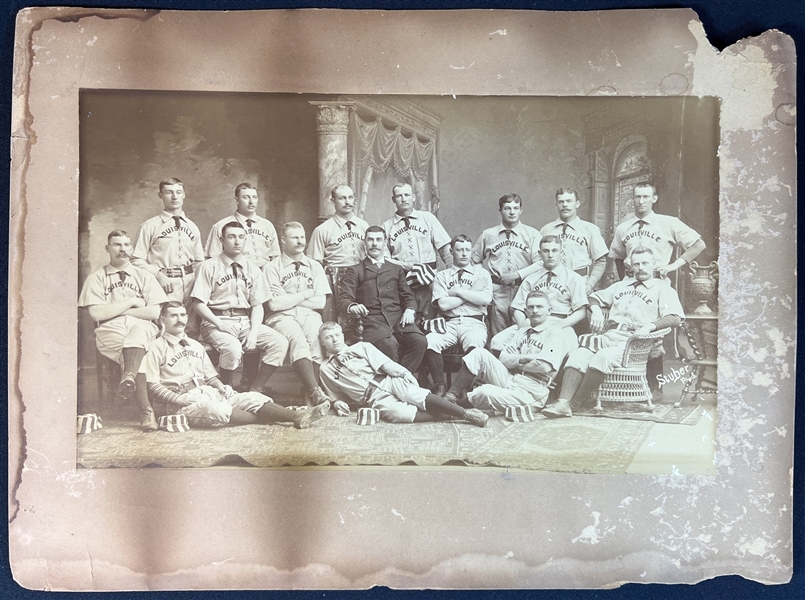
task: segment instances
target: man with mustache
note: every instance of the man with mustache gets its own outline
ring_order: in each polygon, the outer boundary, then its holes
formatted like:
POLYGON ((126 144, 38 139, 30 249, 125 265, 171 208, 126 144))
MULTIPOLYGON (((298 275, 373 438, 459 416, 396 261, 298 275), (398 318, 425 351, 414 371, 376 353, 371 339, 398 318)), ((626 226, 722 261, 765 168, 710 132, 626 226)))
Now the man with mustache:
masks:
POLYGON ((106 249, 110 257, 109 264, 90 274, 83 286, 78 303, 80 307, 87 307, 90 316, 97 324, 95 334, 97 350, 104 356, 120 364, 122 368, 122 375, 117 394, 125 400, 133 395, 140 413, 140 425, 147 430, 155 430, 157 426, 147 395, 145 374, 140 373, 141 363, 151 343, 158 334, 158 327, 153 323, 159 316, 160 304, 168 300, 164 291, 152 274, 131 264, 132 245, 128 234, 121 230, 114 230, 108 235, 106 249))
POLYGON ((596 353, 586 347, 580 347, 569 355, 563 374, 563 380, 558 400, 544 409, 541 414, 551 417, 571 417, 574 410, 581 406, 602 383, 607 373, 611 373, 620 362, 628 339, 632 334, 643 334, 679 325, 684 313, 677 294, 666 279, 658 279, 654 277, 656 265, 654 250, 648 247, 637 246, 630 255, 633 275, 595 293, 590 296, 591 326, 592 330, 606 330, 601 337, 602 348, 596 353), (605 324, 600 306, 611 306, 608 320, 605 324))
POLYGON ((280 251, 276 229, 271 221, 256 214, 259 198, 257 190, 251 183, 245 182, 237 185, 234 192, 236 209, 234 214, 224 218, 214 224, 207 238, 205 253, 207 258, 219 257, 223 249, 221 240, 223 225, 235 220, 243 225, 246 234, 242 257, 254 263, 261 268, 267 263, 279 256, 280 251))
POLYGON ((281 243, 282 253, 278 259, 266 265, 264 269, 264 280, 269 292, 266 304, 269 310, 265 323, 288 341, 291 364, 304 386, 304 392, 308 405, 317 405, 329 399, 319 385, 318 372, 323 357, 318 333, 323 320, 319 312, 324 306, 326 297, 331 291, 324 270, 318 262, 304 255, 306 237, 304 227, 299 223, 294 221, 283 224, 281 232, 281 243))
POLYGON ((356 200, 352 189, 348 185, 338 184, 331 189, 330 198, 335 210, 334 214, 314 229, 306 253, 310 257, 324 266, 333 294, 327 301, 322 313, 326 320, 335 320, 335 304, 337 300, 339 283, 342 275, 346 268, 360 263, 365 257, 363 239, 368 223, 354 214, 356 200))
POLYGON ((183 208, 185 197, 184 185, 178 178, 170 178, 159 182, 159 196, 163 204, 163 210, 160 214, 145 221, 139 229, 131 261, 136 266, 144 269, 155 275, 169 299, 181 301, 187 304, 194 284, 195 270, 204 258, 200 230, 185 214, 183 208))
POLYGON ((331 406, 328 401, 316 407, 294 410, 275 404, 272 399, 258 392, 237 393, 228 385, 221 382, 203 346, 185 334, 188 314, 180 302, 171 301, 163 305, 160 317, 163 333, 152 345, 145 359, 148 393, 155 408, 162 414, 184 414, 191 427, 214 427, 260 423, 291 422, 296 429, 303 429, 326 414, 331 406))
POLYGON ((372 225, 366 231, 364 243, 367 255, 358 265, 347 268, 342 279, 337 301, 338 313, 362 317, 363 331, 363 341, 371 343, 390 358, 412 372, 417 372, 427 345, 425 336, 415 324, 416 300, 406 281, 403 267, 384 259, 386 235, 381 227, 372 225))
POLYGON ((260 365, 256 376, 249 386, 249 391, 261 392, 274 371, 282 364, 288 348, 288 342, 283 336, 263 324, 264 311, 263 304, 269 297, 269 290, 265 284, 262 271, 252 262, 242 257, 246 235, 244 227, 239 221, 231 221, 222 227, 222 252, 219 256, 205 260, 199 267, 192 295, 194 309, 202 319, 201 328, 202 337, 218 351, 220 380, 226 385, 231 385, 234 372, 240 365, 245 351, 257 349, 261 351, 260 365))

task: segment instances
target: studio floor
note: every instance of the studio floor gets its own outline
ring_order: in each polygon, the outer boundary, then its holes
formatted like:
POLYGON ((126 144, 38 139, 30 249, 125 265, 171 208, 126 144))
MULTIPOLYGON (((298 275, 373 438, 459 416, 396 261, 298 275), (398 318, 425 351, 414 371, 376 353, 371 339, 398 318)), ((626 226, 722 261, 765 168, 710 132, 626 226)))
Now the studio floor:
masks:
MULTIPOLYGON (((492 417, 484 429, 463 422, 357 425, 354 412, 350 417, 337 417, 333 412, 303 431, 287 425, 253 425, 172 433, 166 431, 144 432, 132 423, 125 407, 90 402, 81 410, 100 414, 104 428, 77 437, 77 464, 79 468, 145 468, 232 467, 291 468, 373 466, 401 466, 411 468, 466 468, 474 467, 561 472, 712 475, 716 416, 715 394, 689 395, 678 409, 673 407, 683 389, 681 381, 664 385, 664 400, 649 414, 641 405, 605 404, 603 416, 585 410, 569 419, 549 419, 539 414, 531 423, 510 422, 501 417, 492 417)), ((301 403, 300 387, 292 370, 283 367, 269 381, 275 402, 288 405, 301 403)), ((666 373, 681 365, 666 361, 666 373)))

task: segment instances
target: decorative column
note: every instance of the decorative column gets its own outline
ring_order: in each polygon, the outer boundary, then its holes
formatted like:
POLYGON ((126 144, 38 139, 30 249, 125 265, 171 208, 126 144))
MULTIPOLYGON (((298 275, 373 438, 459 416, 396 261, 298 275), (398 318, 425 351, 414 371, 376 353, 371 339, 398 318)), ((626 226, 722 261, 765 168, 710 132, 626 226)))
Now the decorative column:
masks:
POLYGON ((318 152, 319 200, 318 219, 320 224, 334 213, 333 205, 329 200, 331 188, 338 184, 346 184, 348 179, 347 146, 347 135, 350 109, 355 102, 343 101, 311 101, 310 104, 318 108, 316 120, 319 139, 318 152))

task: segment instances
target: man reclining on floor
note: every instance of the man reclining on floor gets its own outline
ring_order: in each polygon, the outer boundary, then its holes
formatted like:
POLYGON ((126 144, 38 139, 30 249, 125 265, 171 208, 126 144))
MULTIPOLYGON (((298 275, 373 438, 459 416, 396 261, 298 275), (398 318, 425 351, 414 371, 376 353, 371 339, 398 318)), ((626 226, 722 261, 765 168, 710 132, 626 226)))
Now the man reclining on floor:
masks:
POLYGON ((580 347, 571 353, 567 361, 558 400, 544 409, 541 414, 551 417, 572 417, 572 411, 582 406, 610 373, 620 364, 627 341, 634 334, 645 334, 680 324, 684 313, 676 291, 671 286, 668 279, 654 279, 655 257, 651 248, 638 246, 630 253, 633 275, 589 296, 591 313, 590 323, 593 331, 603 330, 601 337, 602 348, 596 352, 586 347, 580 347), (601 306, 610 306, 609 319, 605 326, 601 306))
POLYGON ((390 359, 369 342, 359 342, 347 348, 340 325, 333 322, 325 322, 319 332, 319 337, 329 358, 322 363, 320 373, 321 380, 328 393, 335 400, 334 407, 338 416, 347 416, 350 412, 349 403, 378 409, 382 421, 410 423, 452 419, 464 420, 479 427, 484 427, 489 419, 487 415, 476 409, 466 410, 420 387, 415 377, 406 369, 390 359))
POLYGON ((236 393, 231 386, 221 382, 215 369, 201 344, 195 340, 186 336, 187 314, 182 302, 171 301, 163 305, 160 316, 163 334, 154 341, 144 361, 145 365, 148 393, 151 402, 159 414, 185 414, 191 427, 217 427, 229 425, 264 424, 290 421, 297 429, 303 429, 326 414, 331 406, 327 401, 316 406, 293 410, 277 405, 269 397, 257 392, 236 393))
POLYGON ((505 412, 506 407, 527 405, 538 411, 544 407, 550 390, 549 386, 567 355, 578 347, 577 338, 572 328, 564 327, 549 319, 551 312, 551 302, 546 293, 535 289, 529 293, 525 301, 525 312, 529 322, 529 326, 518 329, 510 342, 501 352, 499 360, 486 349, 476 348, 462 358, 462 366, 445 398, 449 401, 472 406, 486 412, 505 412), (464 396, 476 378, 484 383, 464 396))

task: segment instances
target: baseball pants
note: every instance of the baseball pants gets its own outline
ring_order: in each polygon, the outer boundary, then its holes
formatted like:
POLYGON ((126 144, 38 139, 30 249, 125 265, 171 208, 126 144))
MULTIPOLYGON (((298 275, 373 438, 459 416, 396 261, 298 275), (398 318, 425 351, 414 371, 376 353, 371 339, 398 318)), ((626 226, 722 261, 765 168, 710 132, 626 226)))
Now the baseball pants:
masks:
MULTIPOLYGON (((219 330, 208 321, 204 320, 201 325, 202 336, 207 341, 219 352, 219 368, 229 370, 235 370, 240 364, 244 351, 242 343, 246 338, 251 328, 250 318, 246 316, 237 316, 233 317, 221 316, 223 323, 230 327, 230 332, 226 333, 219 330)), ((272 366, 281 366, 288 350, 289 344, 288 340, 278 332, 265 325, 260 325, 257 340, 257 346, 261 351, 261 361, 272 366)))
POLYGON ((518 290, 518 286, 498 285, 493 285, 493 300, 488 312, 490 336, 494 336, 512 325, 512 321, 509 312, 510 305, 518 290))
POLYGON ((266 321, 266 325, 279 333, 287 340, 289 347, 290 359, 292 363, 300 359, 309 359, 321 365, 322 359, 322 348, 317 334, 322 324, 322 317, 314 310, 306 311, 296 310, 296 315, 280 314, 272 316, 266 321))
POLYGON ((602 349, 596 352, 584 347, 580 347, 569 354, 565 368, 573 368, 585 374, 590 367, 605 373, 610 373, 621 364, 627 340, 631 336, 630 332, 614 329, 603 333, 602 338, 602 349))
POLYGON ((233 408, 252 413, 256 413, 265 403, 273 401, 268 397, 256 392, 250 392, 238 393, 228 398, 211 386, 204 385, 186 392, 194 402, 179 409, 171 414, 185 414, 191 427, 219 427, 227 425, 230 420, 233 408))
POLYGON ((415 379, 407 377, 396 377, 386 376, 369 398, 369 403, 371 407, 379 410, 381 419, 388 422, 412 423, 418 410, 425 410, 425 400, 430 391, 419 387, 415 379))
POLYGON ((155 339, 160 331, 153 322, 127 315, 123 315, 109 320, 101 324, 95 329, 96 345, 99 352, 104 356, 122 365, 122 348, 140 348, 148 350, 151 342, 155 339))
POLYGON ((456 317, 445 321, 446 332, 442 334, 433 331, 427 335, 428 350, 439 352, 456 344, 460 344, 462 348, 467 349, 472 347, 479 348, 485 347, 487 338, 487 328, 483 321, 470 317, 456 317))
POLYGON ((544 407, 548 398, 549 390, 545 385, 521 374, 512 374, 503 363, 488 351, 482 348, 477 348, 462 358, 469 370, 485 383, 467 394, 467 398, 473 406, 482 410, 493 410, 504 413, 507 406, 534 405, 540 408, 544 407))

